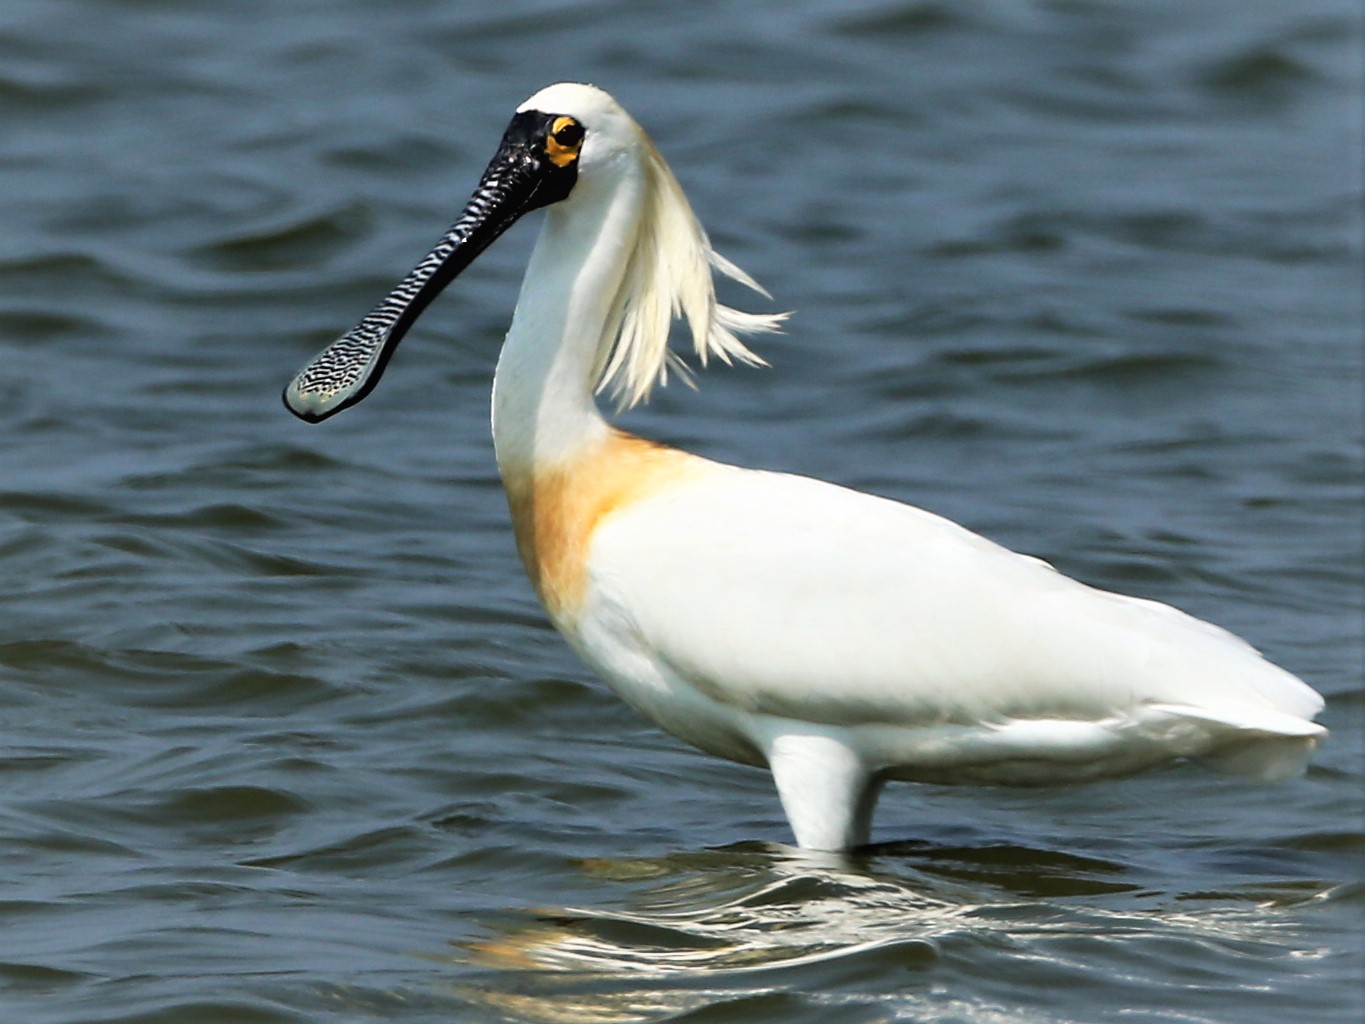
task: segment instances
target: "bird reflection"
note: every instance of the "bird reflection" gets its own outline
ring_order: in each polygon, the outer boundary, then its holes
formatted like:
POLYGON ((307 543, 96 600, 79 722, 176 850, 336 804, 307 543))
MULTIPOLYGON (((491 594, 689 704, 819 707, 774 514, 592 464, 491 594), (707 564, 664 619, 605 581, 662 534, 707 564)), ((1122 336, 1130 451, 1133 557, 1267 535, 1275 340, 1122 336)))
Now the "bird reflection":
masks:
POLYGON ((963 905, 906 889, 898 883, 859 871, 850 858, 780 848, 766 853, 752 852, 726 858, 720 870, 702 871, 707 855, 693 855, 652 862, 589 861, 583 866, 593 874, 614 879, 637 878, 653 867, 663 879, 640 894, 628 910, 567 910, 544 914, 539 925, 480 942, 472 950, 481 961, 494 966, 518 965, 543 970, 657 974, 743 972, 798 966, 909 941, 922 944, 921 955, 933 956, 925 939, 934 935, 936 919, 950 920, 963 912, 963 905), (906 914, 921 922, 922 935, 906 935, 906 914))
POLYGON ((521 1020, 541 1022, 639 1022, 657 1020, 722 999, 760 998, 785 988, 782 972, 838 961, 843 964, 874 958, 906 966, 927 965, 937 958, 932 936, 953 928, 951 921, 968 910, 963 903, 909 890, 901 883, 866 873, 852 857, 755 844, 651 860, 584 861, 584 871, 602 879, 646 883, 627 908, 544 910, 531 921, 513 921, 499 933, 468 945, 469 957, 476 965, 519 975, 517 986, 495 985, 465 991, 465 996, 521 1020))

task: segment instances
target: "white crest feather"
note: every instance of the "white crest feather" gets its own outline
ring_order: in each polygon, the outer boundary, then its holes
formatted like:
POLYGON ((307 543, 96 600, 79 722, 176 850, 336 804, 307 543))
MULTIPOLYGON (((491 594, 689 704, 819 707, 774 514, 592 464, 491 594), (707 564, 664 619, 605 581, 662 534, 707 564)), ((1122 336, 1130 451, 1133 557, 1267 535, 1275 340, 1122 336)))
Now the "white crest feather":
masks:
POLYGON ((768 293, 740 268, 715 252, 668 165, 641 130, 641 154, 645 177, 642 214, 626 270, 603 335, 611 341, 597 356, 597 391, 609 390, 621 408, 629 408, 646 399, 656 385, 665 383, 670 367, 690 384, 691 372, 679 354, 668 348, 670 328, 675 317, 684 316, 690 328, 698 361, 704 367, 711 357, 752 365, 767 365, 737 335, 778 331, 789 313, 755 314, 733 309, 716 302, 712 269, 768 297, 768 293))

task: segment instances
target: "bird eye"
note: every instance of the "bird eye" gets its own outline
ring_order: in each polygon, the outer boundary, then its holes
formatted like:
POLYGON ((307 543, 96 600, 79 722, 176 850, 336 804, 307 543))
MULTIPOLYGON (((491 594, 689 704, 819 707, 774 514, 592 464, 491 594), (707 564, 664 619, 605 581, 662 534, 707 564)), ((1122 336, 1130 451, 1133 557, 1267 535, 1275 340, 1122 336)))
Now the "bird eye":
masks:
POLYGON ((583 126, 573 119, 566 117, 557 118, 552 128, 552 137, 558 145, 568 148, 577 147, 583 140, 585 133, 583 126))

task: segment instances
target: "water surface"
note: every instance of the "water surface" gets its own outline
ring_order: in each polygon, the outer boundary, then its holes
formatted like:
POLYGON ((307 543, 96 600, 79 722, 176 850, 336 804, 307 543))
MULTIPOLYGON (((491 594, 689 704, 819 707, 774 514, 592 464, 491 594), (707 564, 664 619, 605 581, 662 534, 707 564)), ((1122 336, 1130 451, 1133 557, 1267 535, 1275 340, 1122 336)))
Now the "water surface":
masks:
POLYGON ((874 2, 384 4, 11 0, 0 14, 0 570, 0 1018, 33 1024, 360 1021, 1343 1021, 1362 1012, 1361 261, 1361 16, 1353 3, 874 2), (1117 782, 1041 792, 901 786, 884 796, 872 854, 844 861, 796 855, 765 776, 688 751, 635 717, 579 666, 544 620, 516 560, 486 431, 490 374, 536 224, 509 233, 419 323, 372 399, 319 428, 289 418, 277 396, 293 371, 387 290, 453 219, 517 103, 544 84, 567 77, 606 86, 649 128, 719 246, 796 312, 788 334, 762 343, 772 370, 713 370, 626 418, 632 429, 726 461, 809 473, 923 505, 1098 585, 1171 602, 1237 631, 1326 694, 1332 739, 1305 778, 1265 788, 1180 766, 1117 782))

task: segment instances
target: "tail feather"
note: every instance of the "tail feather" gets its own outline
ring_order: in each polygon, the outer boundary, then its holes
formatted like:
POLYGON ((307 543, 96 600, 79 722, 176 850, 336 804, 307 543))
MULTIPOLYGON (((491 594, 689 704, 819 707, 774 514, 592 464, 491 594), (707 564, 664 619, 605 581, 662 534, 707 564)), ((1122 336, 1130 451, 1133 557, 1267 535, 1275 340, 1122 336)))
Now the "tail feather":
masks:
POLYGON ((1266 781, 1277 781, 1302 774, 1319 741, 1328 734, 1326 728, 1317 723, 1294 714, 1267 707, 1240 706, 1211 708, 1180 705, 1156 705, 1152 710, 1165 712, 1183 719, 1203 723, 1217 739, 1202 758, 1221 771, 1266 781))
POLYGON ((1262 781, 1280 781, 1303 774, 1317 746, 1318 736, 1292 737, 1268 737, 1262 736, 1226 746, 1212 752, 1204 758, 1219 771, 1262 781))

